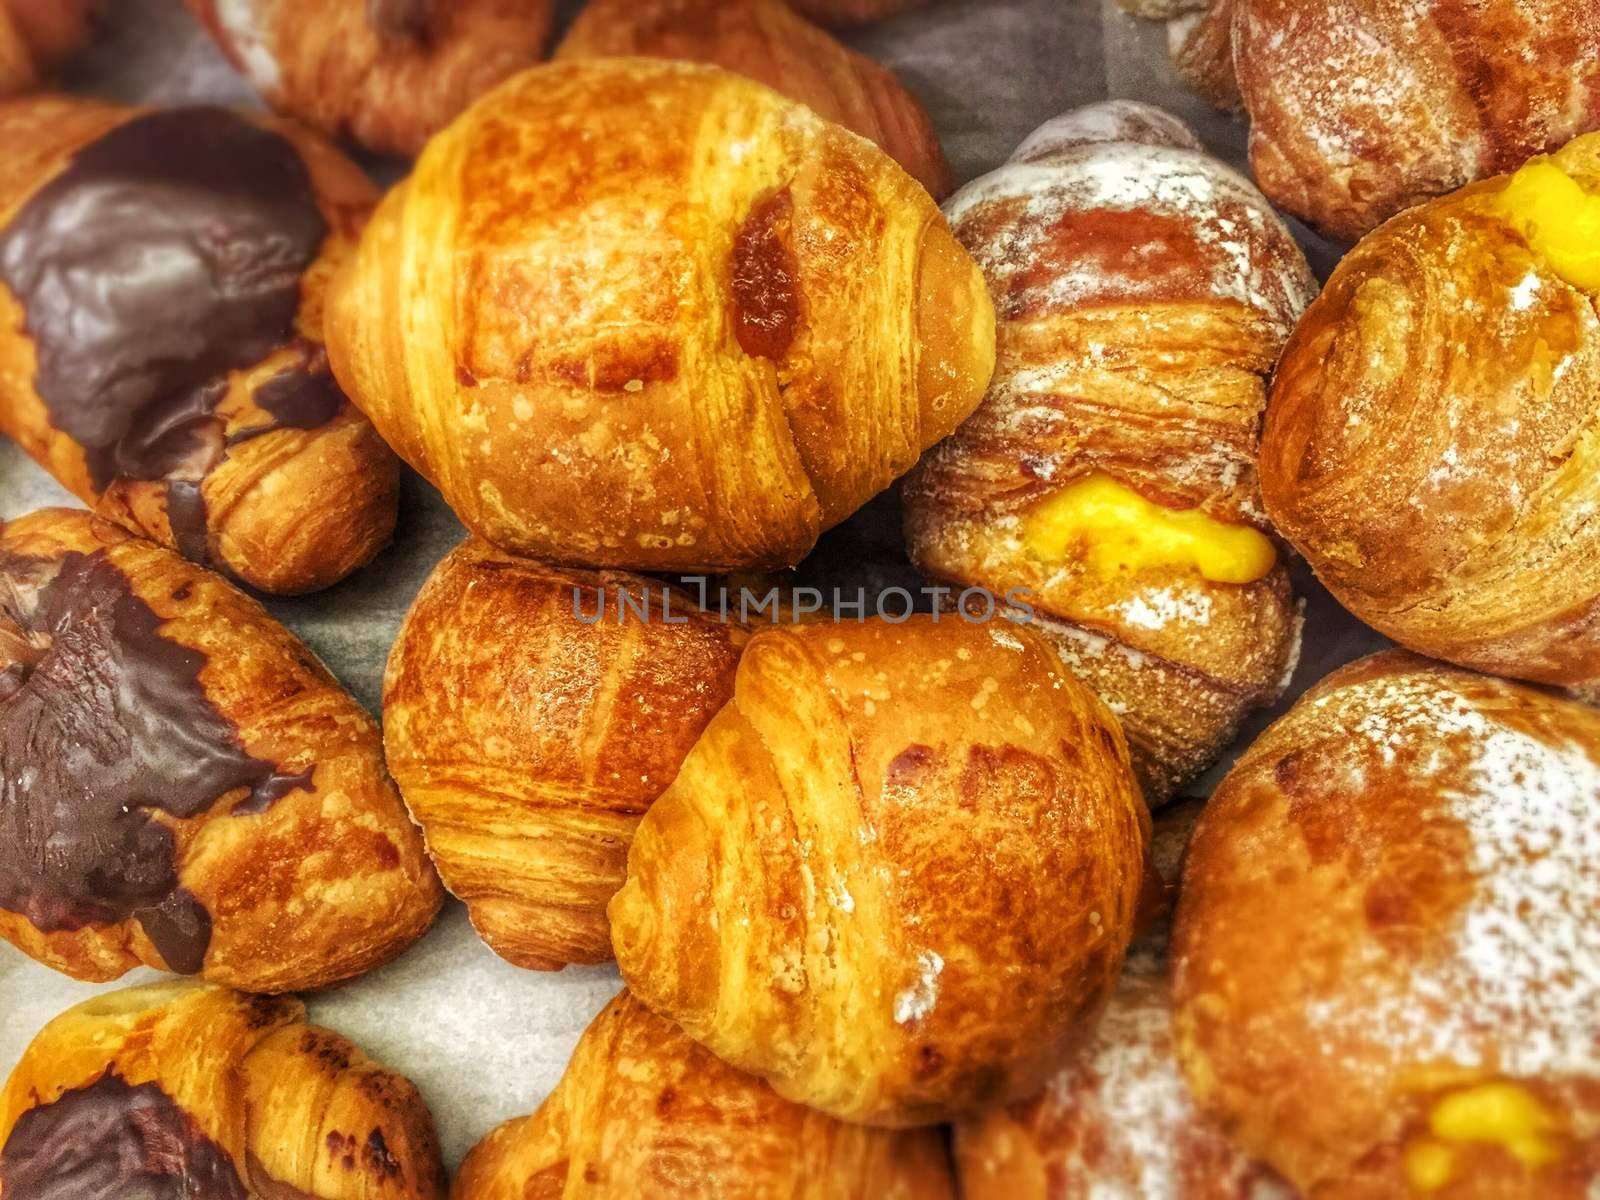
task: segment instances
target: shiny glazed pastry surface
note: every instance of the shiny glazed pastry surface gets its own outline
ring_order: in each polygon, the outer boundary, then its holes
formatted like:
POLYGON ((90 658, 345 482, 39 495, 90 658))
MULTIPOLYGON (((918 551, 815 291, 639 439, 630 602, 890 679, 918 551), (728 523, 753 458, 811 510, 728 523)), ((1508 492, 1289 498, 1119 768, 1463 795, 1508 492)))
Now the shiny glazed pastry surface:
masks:
POLYGON ((43 510, 0 527, 0 934, 39 961, 80 979, 108 980, 142 964, 258 991, 302 990, 342 981, 389 959, 422 934, 439 908, 441 893, 418 834, 385 772, 378 728, 300 642, 224 580, 80 510, 43 510))
POLYGON ((1593 266, 1600 227, 1600 135, 1588 135, 1516 176, 1486 181, 1404 213, 1359 244, 1342 262, 1283 354, 1265 422, 1261 450, 1262 488, 1269 514, 1337 598, 1360 618, 1411 649, 1481 670, 1570 687, 1587 687, 1600 678, 1600 531, 1590 514, 1600 495, 1596 440, 1600 435, 1600 272, 1593 266))
POLYGON ((1315 1200, 1376 1197, 1574 1200, 1591 1194, 1600 1173, 1600 924, 1600 825, 1600 717, 1591 708, 1533 689, 1392 652, 1355 663, 1325 680, 1250 748, 1207 806, 1189 849, 1175 932, 1174 1030, 1180 1058, 1200 1103, 1223 1120, 1244 1149, 1269 1162, 1315 1200))
POLYGON ((0 107, 0 401, 0 428, 69 489, 110 519, 267 592, 296 593, 328 586, 371 558, 391 538, 396 516, 399 463, 333 380, 321 342, 323 295, 330 271, 348 254, 376 196, 357 167, 310 133, 214 108, 139 110, 88 100, 46 95, 0 107))
POLYGON ((411 1082, 368 1059, 360 1049, 336 1033, 306 1023, 304 1006, 294 998, 251 996, 206 983, 168 982, 101 994, 59 1015, 36 1036, 0 1094, 0 1198, 16 1200, 442 1200, 447 1190, 431 1115, 411 1082))
POLYGON ((480 96, 514 74, 540 61, 552 25, 553 0, 187 0, 188 6, 206 26, 234 64, 274 109, 333 137, 345 137, 379 153, 416 156, 428 140, 480 96))
POLYGON ((743 629, 699 615, 690 597, 640 575, 555 569, 508 556, 472 539, 441 561, 414 602, 391 653, 385 680, 384 725, 388 763, 447 887, 467 903, 475 929, 498 953, 520 966, 549 969, 612 958, 605 906, 623 881, 628 847, 640 816, 671 782, 701 731, 731 695, 743 629))
POLYGON ((726 1200, 949 1200, 955 1195, 942 1137, 935 1131, 893 1132, 846 1124, 783 1099, 760 1080, 723 1063, 624 991, 589 1025, 555 1091, 533 1116, 507 1122, 480 1142, 463 1165, 452 1193, 453 1200, 624 1200, 691 1200, 711 1196, 726 1200))
POLYGON ((1162 110, 1123 101, 1090 106, 1047 123, 1026 140, 1007 165, 963 188, 946 206, 954 230, 988 276, 999 314, 999 365, 988 394, 975 414, 923 459, 906 483, 907 548, 923 572, 1000 595, 1020 589, 1068 664, 1121 718, 1148 801, 1158 804, 1214 760, 1247 712, 1278 697, 1298 656, 1298 612, 1259 503, 1254 453, 1267 376, 1297 317, 1316 287, 1287 229, 1248 182, 1202 152, 1191 130, 1162 110))
POLYGON ((329 347, 339 379, 401 456, 434 482, 471 530, 505 549, 555 561, 643 569, 712 569, 793 564, 831 527, 888 485, 975 406, 992 369, 992 308, 980 273, 954 241, 928 194, 876 148, 756 83, 711 67, 631 59, 558 63, 523 74, 484 99, 430 145, 410 179, 387 196, 330 296, 329 347))
POLYGON ((1092 1024, 1113 984, 1131 933, 1143 876, 1148 822, 1115 721, 1100 702, 1071 678, 1043 638, 1002 620, 980 627, 949 614, 942 620, 821 624, 759 631, 738 665, 734 698, 709 724, 671 786, 644 817, 629 855, 628 880, 609 908, 617 962, 633 993, 731 1064, 765 1077, 782 1096, 845 1119, 890 1126, 932 1123, 990 1102, 1020 1098, 1040 1086, 1092 1024))
POLYGON ((640 55, 708 63, 743 74, 805 104, 819 114, 876 143, 939 200, 953 189, 951 173, 928 115, 890 71, 846 47, 796 14, 784 0, 593 0, 583 10, 554 55, 558 59, 640 55))

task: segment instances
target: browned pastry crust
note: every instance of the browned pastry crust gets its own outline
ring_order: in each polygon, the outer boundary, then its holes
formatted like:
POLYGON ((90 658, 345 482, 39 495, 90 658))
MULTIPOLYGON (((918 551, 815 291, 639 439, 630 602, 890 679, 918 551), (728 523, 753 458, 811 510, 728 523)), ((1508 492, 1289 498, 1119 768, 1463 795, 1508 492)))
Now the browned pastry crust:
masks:
POLYGON ((0 856, 0 934, 39 961, 79 979, 109 980, 142 963, 256 991, 304 990, 344 980, 389 959, 421 935, 440 906, 441 889, 383 765, 378 727, 297 639, 226 581, 85 512, 46 509, 3 525, 0 541, 0 819, 6 833, 0 856))
MULTIPOLYGON (((1499 208, 1505 181, 1492 179, 1411 210, 1362 241, 1341 263, 1284 352, 1264 427, 1261 450, 1262 493, 1275 525, 1306 557, 1331 592, 1358 617, 1418 652, 1486 671, 1566 686, 1592 685, 1600 676, 1600 528, 1589 514, 1597 496, 1594 441, 1600 416, 1600 325, 1593 295, 1566 282, 1499 208)), ((1600 145, 1584 138, 1560 159, 1600 188, 1600 145)))
POLYGON ((300 120, 330 136, 348 138, 379 153, 416 156, 427 141, 479 97, 515 73, 541 61, 554 16, 553 0, 233 0, 186 0, 236 66, 276 111, 300 120))
POLYGON ((950 615, 893 625, 880 620, 759 630, 737 668, 734 700, 715 717, 636 833, 624 886, 609 907, 618 966, 633 992, 729 1063, 766 1078, 781 1095, 844 1119, 892 1127, 928 1123, 1035 1090, 1091 1025, 1116 977, 1132 928, 1142 880, 1148 822, 1115 721, 1063 668, 1048 644, 1030 629, 998 620, 982 627, 950 615))
POLYGON ((864 24, 898 14, 924 4, 928 0, 791 0, 792 6, 800 12, 814 20, 833 26, 848 26, 864 24))
POLYGON ((557 49, 556 59, 641 55, 709 63, 743 74, 811 107, 815 111, 876 143, 939 200, 953 189, 953 178, 930 118, 915 97, 886 68, 849 49, 795 13, 783 0, 591 0, 557 49))
POLYGON ((92 18, 98 6, 98 0, 0 0, 0 99, 33 90, 49 69, 79 49, 90 39, 92 18))
POLYGON ((446 1184, 431 1115, 413 1085, 334 1032, 306 1023, 304 1006, 295 998, 251 996, 209 984, 166 982, 101 994, 59 1015, 38 1034, 11 1075, 0 1101, 0 1196, 8 1200, 80 1200, 91 1196, 170 1200, 444 1200, 446 1184))
POLYGON ((1588 0, 1280 0, 1235 0, 1234 57, 1245 107, 1252 117, 1250 148, 1255 178, 1272 201, 1333 237, 1355 240, 1407 207, 1480 179, 1510 170, 1532 155, 1554 149, 1580 133, 1600 127, 1600 7, 1588 0))
POLYGON ((1180 1060, 1200 1102, 1226 1121, 1246 1149, 1274 1165, 1314 1200, 1420 1196, 1444 1200, 1578 1200, 1600 1179, 1600 924, 1600 852, 1595 817, 1600 798, 1600 715, 1579 703, 1391 651, 1348 666, 1314 689, 1247 752, 1210 801, 1189 848, 1174 940, 1175 1033, 1180 1060), (1461 1126, 1462 1107, 1476 1107, 1476 1122, 1461 1126))
POLYGON ((641 576, 561 570, 505 555, 474 539, 447 555, 423 586, 395 642, 385 679, 384 724, 388 762, 447 887, 467 903, 474 926, 491 947, 518 966, 548 969, 612 958, 604 907, 623 882, 628 847, 641 815, 673 780, 684 757, 717 710, 730 698, 743 630, 698 613, 689 597, 641 576))
POLYGON ((1208 5, 1196 5, 1200 10, 1177 18, 1168 26, 1168 40, 1174 67, 1179 77, 1217 107, 1239 111, 1243 103, 1233 57, 1233 13, 1236 0, 1214 0, 1208 5))
POLYGON ((1026 541, 1024 520, 1043 503, 1089 475, 1106 475, 1150 501, 1174 510, 1197 509, 1225 524, 1268 529, 1256 490, 1255 443, 1268 372, 1315 285, 1303 256, 1267 204, 1246 181, 1203 153, 1183 122, 1149 106, 1115 101, 1076 111, 1040 127, 1004 167, 962 189, 946 206, 956 233, 986 271, 999 313, 999 366, 985 402, 957 433, 930 452, 908 478, 905 491, 907 541, 913 561, 928 574, 1003 595, 1020 588, 1067 663, 1120 715, 1148 801, 1157 805, 1216 758, 1246 712, 1279 696, 1298 652, 1298 617, 1283 563, 1253 583, 1212 582, 1191 566, 1156 564, 1110 572, 1038 556, 1026 541))
POLYGON ((534 1115, 505 1123, 481 1141, 464 1162, 452 1193, 453 1200, 695 1200, 702 1197, 741 1200, 954 1200, 955 1193, 942 1137, 935 1131, 891 1132, 848 1125, 781 1098, 762 1081, 725 1064, 624 991, 597 1016, 583 1036, 557 1088, 534 1115))
MULTIPOLYGON (((48 356, 59 353, 62 336, 42 332, 24 299, 0 281, 0 428, 76 495, 105 516, 267 592, 294 593, 324 588, 372 558, 393 535, 398 499, 398 462, 360 412, 340 395, 327 370, 321 344, 324 287, 335 266, 349 253, 377 195, 360 169, 316 136, 290 124, 252 118, 254 124, 286 139, 305 167, 316 212, 327 225, 326 236, 300 281, 298 311, 277 345, 249 366, 220 372, 221 389, 210 410, 216 425, 201 442, 209 458, 145 472, 151 478, 132 478, 119 469, 99 468, 81 442, 60 428, 39 382, 48 356), (310 416, 271 410, 264 398, 285 381, 300 381, 321 409, 310 416), (173 509, 174 480, 182 478, 200 497, 198 516, 173 509)), ((18 229, 31 204, 112 133, 132 129, 151 112, 83 99, 49 95, 0 106, 0 237, 18 229)), ((58 250, 60 229, 15 248, 15 262, 25 268, 58 250)), ((78 271, 122 271, 123 264, 105 254, 74 265, 78 271)), ((134 407, 133 437, 164 420, 134 407)), ((153 192, 138 199, 155 210, 171 202, 170 193, 153 192)), ((138 263, 136 235, 128 235, 128 261, 138 263)), ((125 370, 125 377, 139 378, 148 363, 125 370)), ((141 341, 138 328, 122 335, 131 344, 141 341)), ((116 217, 104 205, 95 219, 116 217)), ((244 176, 253 164, 240 162, 236 170, 244 176)))
POLYGON ((714 67, 645 59, 595 59, 537 67, 495 91, 431 144, 411 178, 387 196, 329 297, 329 349, 338 378, 401 455, 436 484, 466 525, 494 545, 549 561, 650 570, 722 570, 793 565, 832 527, 886 487, 974 407, 992 370, 992 307, 979 271, 955 242, 927 193, 876 147, 758 84, 714 67))

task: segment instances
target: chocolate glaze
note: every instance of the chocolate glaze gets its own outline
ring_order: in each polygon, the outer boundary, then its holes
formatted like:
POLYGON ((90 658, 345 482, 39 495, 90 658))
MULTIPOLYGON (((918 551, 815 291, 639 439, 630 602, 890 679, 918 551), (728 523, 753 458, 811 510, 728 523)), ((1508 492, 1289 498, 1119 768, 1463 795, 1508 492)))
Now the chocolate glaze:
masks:
POLYGON ((301 362, 279 372, 253 391, 254 403, 269 414, 273 421, 268 424, 244 430, 229 436, 229 446, 283 428, 306 430, 318 428, 333 419, 345 405, 346 397, 333 377, 324 349, 305 343, 301 362))
POLYGON ((208 699, 199 678, 205 655, 160 635, 161 620, 102 550, 89 555, 68 553, 48 583, 49 564, 12 557, 0 561, 0 624, 46 646, 33 662, 21 661, 18 687, 0 701, 0 907, 21 914, 46 933, 136 918, 173 971, 199 972, 210 937, 210 917, 194 896, 179 886, 173 834, 152 815, 155 809, 181 819, 206 813, 227 793, 249 788, 232 812, 259 813, 293 789, 311 787, 311 772, 288 776, 243 751, 235 729, 208 699), (24 612, 16 599, 36 592, 37 600, 24 612))
POLYGON ((0 234, 0 278, 23 305, 25 329, 37 347, 36 387, 54 425, 83 446, 93 486, 102 492, 114 479, 152 480, 177 476, 197 482, 222 458, 221 426, 214 413, 227 371, 253 365, 293 336, 302 277, 328 233, 304 164, 289 141, 224 109, 199 107, 153 112, 125 123, 79 151, 64 170, 32 195, 0 234))
POLYGON ((249 1200, 233 1161, 156 1082, 131 1086, 110 1069, 96 1081, 22 1113, 0 1152, 0 1193, 18 1200, 249 1200))
POLYGON ((434 0, 367 0, 367 14, 369 26, 381 36, 414 41, 423 39, 428 34, 434 11, 434 0))

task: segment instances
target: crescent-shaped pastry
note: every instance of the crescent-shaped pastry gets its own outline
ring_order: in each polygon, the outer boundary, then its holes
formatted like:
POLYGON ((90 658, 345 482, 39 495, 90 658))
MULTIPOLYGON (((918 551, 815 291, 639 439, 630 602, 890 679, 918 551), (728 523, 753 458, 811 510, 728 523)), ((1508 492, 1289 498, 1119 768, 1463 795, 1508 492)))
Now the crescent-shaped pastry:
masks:
POLYGON ((307 1023, 304 1005, 290 997, 251 996, 206 983, 168 982, 104 993, 51 1020, 31 1043, 0 1095, 0 1196, 7 1200, 443 1200, 447 1186, 430 1112, 410 1081, 372 1061, 357 1047, 336 1033, 307 1023))
POLYGON ((1197 1099, 1255 1154, 1316 1200, 1399 1197, 1445 1200, 1582 1200, 1600 1186, 1600 716, 1581 703, 1390 651, 1349 666, 1317 686, 1252 746, 1213 796, 1189 845, 1174 938, 1174 1030, 1178 1054, 1197 1099))
POLYGON ((306 130, 213 108, 135 109, 89 100, 45 95, 0 107, 0 430, 100 514, 266 592, 297 593, 328 586, 373 557, 391 537, 398 508, 398 462, 333 380, 322 344, 323 297, 329 273, 349 252, 376 196, 371 184, 355 165, 306 130))
POLYGON ((304 990, 342 981, 393 957, 422 934, 440 906, 441 891, 412 823, 384 770, 378 727, 297 639, 226 581, 80 510, 44 510, 0 526, 0 935, 45 964, 81 979, 107 980, 143 964, 260 992, 304 990))
POLYGON ((411 178, 387 196, 330 296, 329 347, 337 377, 402 457, 436 484, 468 528, 502 549, 551 561, 646 570, 715 570, 792 565, 830 528, 884 489, 975 406, 992 369, 992 308, 980 273, 956 243, 928 194, 877 148, 756 83, 711 67, 638 58, 563 62, 525 73, 484 99, 430 145, 411 178))

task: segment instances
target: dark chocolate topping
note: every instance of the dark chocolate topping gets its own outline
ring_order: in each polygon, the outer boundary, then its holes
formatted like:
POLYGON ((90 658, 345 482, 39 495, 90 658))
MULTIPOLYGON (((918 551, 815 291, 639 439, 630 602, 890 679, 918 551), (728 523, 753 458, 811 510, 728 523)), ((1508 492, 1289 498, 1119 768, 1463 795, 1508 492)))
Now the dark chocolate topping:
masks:
POLYGON ((421 40, 428 34, 434 11, 434 0, 367 0, 367 13, 369 26, 382 37, 410 40, 421 40))
POLYGON ((103 552, 66 554, 54 578, 44 583, 48 565, 14 558, 0 561, 0 628, 32 646, 10 694, 0 696, 0 907, 22 914, 44 932, 137 918, 172 970, 198 972, 210 937, 210 916, 179 884, 172 833, 151 814, 156 809, 181 819, 204 814, 230 792, 249 789, 232 811, 258 813, 295 788, 310 787, 310 774, 286 775, 245 752, 233 727, 212 704, 199 680, 204 654, 161 636, 162 621, 103 552))
POLYGON ((89 1086, 65 1091, 58 1099, 23 1112, 0 1151, 0 1191, 19 1200, 248 1200, 233 1160, 156 1082, 131 1086, 110 1070, 89 1086))
POLYGON ((101 491, 115 479, 201 478, 221 458, 221 430, 213 413, 226 372, 255 364, 293 336, 302 276, 328 233, 303 161, 289 141, 223 109, 196 107, 156 112, 130 120, 79 151, 63 171, 31 196, 0 235, 0 278, 18 298, 38 354, 37 388, 54 425, 84 446, 93 483, 101 491))
POLYGON ((324 349, 306 342, 300 362, 279 372, 253 391, 253 401, 273 418, 269 424, 240 431, 230 436, 229 446, 283 428, 303 430, 316 429, 333 419, 344 406, 346 398, 333 376, 324 349))

